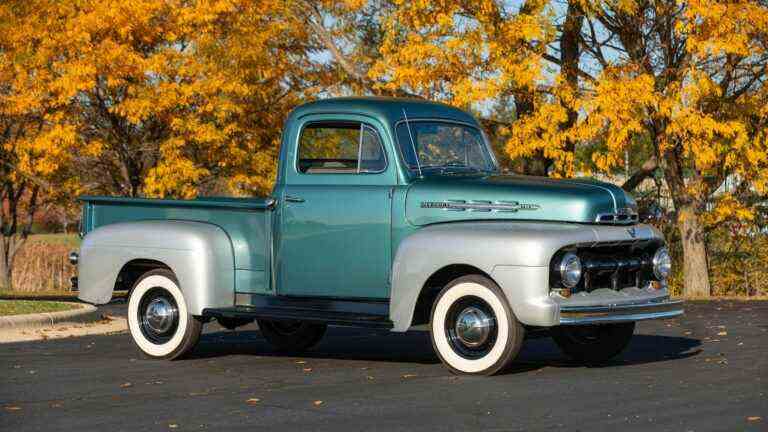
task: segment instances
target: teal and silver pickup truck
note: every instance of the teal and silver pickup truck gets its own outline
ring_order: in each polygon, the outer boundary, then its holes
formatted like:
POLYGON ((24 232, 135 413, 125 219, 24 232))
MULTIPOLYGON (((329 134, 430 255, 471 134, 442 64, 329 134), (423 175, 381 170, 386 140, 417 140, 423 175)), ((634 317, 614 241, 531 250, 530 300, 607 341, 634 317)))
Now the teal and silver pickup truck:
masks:
POLYGON ((318 344, 328 325, 375 327, 394 331, 429 330, 435 352, 448 368, 457 373, 490 375, 501 370, 515 358, 526 335, 550 334, 568 357, 589 363, 603 362, 620 353, 630 341, 637 321, 682 315, 682 303, 670 300, 666 282, 672 263, 660 232, 638 221, 636 201, 615 185, 588 180, 561 180, 501 174, 481 125, 468 113, 446 105, 419 100, 388 98, 340 98, 317 101, 296 108, 286 121, 274 190, 268 198, 207 198, 176 200, 83 197, 82 248, 71 256, 78 266, 79 299, 99 305, 110 301, 114 290, 129 290, 129 330, 136 345, 147 357, 173 359, 192 351, 204 324, 214 319, 229 329, 256 321, 264 337, 278 349, 297 352, 318 344))

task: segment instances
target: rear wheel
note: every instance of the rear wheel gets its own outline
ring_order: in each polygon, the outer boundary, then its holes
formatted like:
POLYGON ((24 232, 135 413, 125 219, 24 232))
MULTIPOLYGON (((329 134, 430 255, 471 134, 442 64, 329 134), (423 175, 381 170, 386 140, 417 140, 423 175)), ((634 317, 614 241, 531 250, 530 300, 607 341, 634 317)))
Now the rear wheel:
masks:
POLYGON ((138 279, 131 292, 128 308, 128 321, 130 333, 135 344, 147 357, 158 359, 176 359, 186 354, 194 348, 201 334, 202 323, 199 319, 189 314, 187 306, 174 274, 170 270, 159 269, 147 272, 138 279))
POLYGON ((306 350, 316 345, 322 338, 326 330, 326 325, 322 324, 315 324, 302 321, 290 320, 272 321, 274 320, 258 320, 258 325, 262 334, 269 343, 279 350, 290 352, 298 352, 306 350))
POLYGON ((633 335, 635 327, 634 322, 612 324, 577 326, 562 326, 553 328, 552 333, 553 338, 563 353, 575 360, 588 364, 596 364, 603 363, 620 354, 628 345, 633 335))
POLYGON ((431 336, 434 349, 443 363, 454 373, 485 375, 492 375, 502 370, 517 356, 524 338, 524 330, 509 306, 502 291, 493 281, 479 275, 471 275, 458 278, 448 284, 439 294, 432 308, 431 321, 431 336))

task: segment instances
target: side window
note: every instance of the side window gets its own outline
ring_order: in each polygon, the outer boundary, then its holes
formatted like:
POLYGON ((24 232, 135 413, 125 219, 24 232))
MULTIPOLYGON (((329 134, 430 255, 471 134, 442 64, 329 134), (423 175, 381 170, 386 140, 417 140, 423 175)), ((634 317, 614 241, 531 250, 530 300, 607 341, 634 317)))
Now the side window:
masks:
POLYGON ((341 174, 374 173, 383 171, 386 167, 386 161, 381 142, 375 130, 369 126, 358 122, 339 122, 327 123, 309 123, 303 130, 299 140, 297 169, 302 173, 311 174, 341 174))
POLYGON ((372 173, 381 172, 386 169, 386 161, 381 143, 375 130, 369 126, 363 125, 361 133, 360 150, 359 165, 361 173, 372 173))

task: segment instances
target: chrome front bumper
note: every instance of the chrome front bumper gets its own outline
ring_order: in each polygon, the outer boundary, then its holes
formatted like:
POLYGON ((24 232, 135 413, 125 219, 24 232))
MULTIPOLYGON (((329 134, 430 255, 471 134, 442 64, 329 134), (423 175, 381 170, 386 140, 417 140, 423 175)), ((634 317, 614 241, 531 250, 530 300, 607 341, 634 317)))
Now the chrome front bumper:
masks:
POLYGON ((634 303, 611 304, 598 306, 586 305, 560 306, 560 325, 580 325, 614 323, 656 319, 664 319, 677 317, 684 314, 683 301, 677 300, 671 300, 667 297, 634 303))

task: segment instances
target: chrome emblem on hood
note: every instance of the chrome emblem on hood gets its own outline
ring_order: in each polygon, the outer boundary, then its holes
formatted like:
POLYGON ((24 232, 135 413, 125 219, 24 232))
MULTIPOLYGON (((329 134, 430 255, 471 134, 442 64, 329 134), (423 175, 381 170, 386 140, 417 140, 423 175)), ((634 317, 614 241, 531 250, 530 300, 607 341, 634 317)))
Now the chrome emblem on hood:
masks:
POLYGON ((635 228, 633 227, 627 229, 628 234, 633 238, 636 238, 637 234, 637 232, 635 228))
POLYGON ((492 211, 501 212, 515 212, 523 210, 537 210, 541 208, 538 204, 522 203, 515 201, 469 201, 458 200, 454 201, 440 201, 442 202, 427 201, 421 202, 421 208, 441 209, 453 211, 483 211, 488 212, 492 211))

